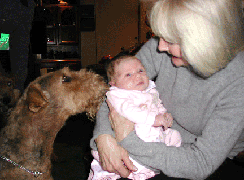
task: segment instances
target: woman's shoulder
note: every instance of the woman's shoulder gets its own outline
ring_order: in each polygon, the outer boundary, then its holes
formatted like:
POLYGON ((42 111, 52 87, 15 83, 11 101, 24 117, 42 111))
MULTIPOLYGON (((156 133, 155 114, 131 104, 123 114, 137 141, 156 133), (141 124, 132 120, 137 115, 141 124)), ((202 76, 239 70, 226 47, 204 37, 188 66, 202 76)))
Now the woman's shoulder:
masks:
POLYGON ((231 76, 233 77, 231 78, 239 78, 244 77, 244 51, 240 52, 230 61, 230 62, 225 69, 225 71, 224 71, 226 75, 231 76))
POLYGON ((149 39, 141 48, 141 49, 145 49, 143 50, 147 49, 151 51, 151 52, 158 53, 157 49, 159 40, 157 37, 153 37, 149 39))
POLYGON ((210 81, 211 79, 214 81, 223 82, 220 84, 227 86, 228 86, 234 83, 235 84, 239 82, 239 84, 243 84, 243 88, 244 86, 244 52, 241 52, 237 54, 224 69, 221 70, 210 77, 210 81))

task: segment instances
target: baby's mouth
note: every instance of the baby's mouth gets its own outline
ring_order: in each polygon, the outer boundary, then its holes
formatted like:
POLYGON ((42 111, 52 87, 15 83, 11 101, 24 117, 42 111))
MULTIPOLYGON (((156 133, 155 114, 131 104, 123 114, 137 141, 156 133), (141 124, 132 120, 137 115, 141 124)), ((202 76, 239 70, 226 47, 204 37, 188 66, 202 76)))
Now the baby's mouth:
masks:
POLYGON ((143 85, 144 84, 143 80, 142 82, 140 82, 136 85, 143 85))

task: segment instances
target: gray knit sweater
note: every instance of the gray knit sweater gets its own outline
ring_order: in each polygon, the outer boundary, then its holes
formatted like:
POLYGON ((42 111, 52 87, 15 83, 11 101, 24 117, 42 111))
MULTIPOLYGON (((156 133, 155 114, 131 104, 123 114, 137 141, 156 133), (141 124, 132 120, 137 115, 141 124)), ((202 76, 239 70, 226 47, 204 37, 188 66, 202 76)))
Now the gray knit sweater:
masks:
MULTIPOLYGON (((137 55, 144 65, 151 80, 156 77, 156 84, 162 101, 165 107, 172 115, 174 119, 174 123, 172 128, 178 130, 181 134, 183 142, 182 147, 168 147, 162 143, 156 143, 144 142, 136 136, 135 132, 130 133, 120 144, 129 152, 131 157, 147 167, 156 170, 160 170, 167 175, 173 177, 178 177, 190 179, 204 179, 216 170, 228 156, 231 158, 244 149, 244 135, 243 131, 244 123, 244 52, 239 53, 228 65, 226 68, 216 73, 207 79, 201 79, 184 67, 177 68, 172 65, 170 58, 167 54, 157 52, 158 39, 150 39, 142 48, 137 55)), ((91 140, 91 147, 96 150, 96 145, 94 141, 100 134, 109 134, 114 135, 108 119, 108 108, 105 102, 103 103, 97 115, 97 120, 94 132, 94 136, 91 140)))

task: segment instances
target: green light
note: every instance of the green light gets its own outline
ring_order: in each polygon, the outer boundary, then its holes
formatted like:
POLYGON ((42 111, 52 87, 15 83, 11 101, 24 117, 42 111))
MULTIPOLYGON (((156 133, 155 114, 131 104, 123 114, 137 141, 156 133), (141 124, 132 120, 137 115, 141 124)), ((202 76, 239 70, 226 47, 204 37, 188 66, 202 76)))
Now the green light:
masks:
POLYGON ((10 34, 1 33, 0 44, 0 50, 9 50, 9 40, 10 34))

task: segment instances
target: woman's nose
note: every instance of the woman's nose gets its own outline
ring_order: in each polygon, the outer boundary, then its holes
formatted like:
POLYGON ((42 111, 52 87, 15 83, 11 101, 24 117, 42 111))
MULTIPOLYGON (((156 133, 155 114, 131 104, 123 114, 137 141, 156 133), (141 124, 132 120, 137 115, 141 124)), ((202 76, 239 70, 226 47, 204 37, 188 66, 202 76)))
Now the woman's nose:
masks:
POLYGON ((169 43, 164 40, 165 39, 160 38, 158 46, 158 50, 161 51, 169 51, 169 43))

